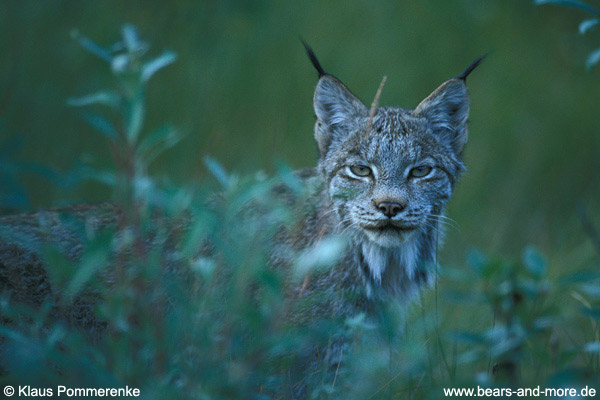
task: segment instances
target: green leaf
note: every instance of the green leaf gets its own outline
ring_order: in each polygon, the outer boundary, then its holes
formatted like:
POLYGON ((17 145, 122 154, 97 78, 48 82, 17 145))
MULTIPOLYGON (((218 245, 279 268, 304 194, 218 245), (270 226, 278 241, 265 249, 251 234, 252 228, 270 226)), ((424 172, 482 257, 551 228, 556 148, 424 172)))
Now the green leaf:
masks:
POLYGON ((590 342, 584 345, 584 351, 592 353, 600 353, 600 342, 596 341, 594 342, 590 342))
POLYGON ((594 19, 588 19, 581 22, 579 26, 579 30, 580 34, 584 35, 585 34, 599 23, 600 23, 600 19, 596 18, 592 18, 594 19))
POLYGON ((98 115, 91 113, 83 113, 82 116, 83 119, 94 128, 108 138, 114 140, 118 136, 118 132, 110 122, 104 118, 98 115))
POLYGON ((539 251, 532 246, 528 246, 524 251, 523 256, 523 262, 528 271, 536 278, 540 278, 546 275, 547 270, 545 261, 543 257, 539 251))
POLYGON ((465 364, 470 364, 479 361, 484 357, 483 353, 477 350, 469 350, 459 355, 457 359, 458 364, 464 365, 465 364))
POLYGON ((150 46, 145 42, 140 39, 136 27, 130 24, 124 24, 122 27, 122 32, 123 42, 129 54, 135 54, 139 56, 146 52, 150 46))
POLYGON ((277 168, 278 178, 290 189, 297 195, 302 193, 304 189, 303 183, 300 178, 287 164, 281 162, 277 162, 277 168))
POLYGON ((128 109, 127 116, 128 123, 127 126, 127 137, 130 143, 135 143, 141 131, 143 124, 145 114, 145 110, 144 99, 143 95, 140 91, 133 99, 130 104, 129 111, 128 109))
POLYGON ((93 105, 105 105, 114 108, 118 107, 120 102, 120 97, 117 93, 113 92, 102 91, 96 93, 76 98, 71 98, 67 100, 67 105, 75 107, 79 107, 93 105))
POLYGON ((206 278, 210 278, 216 268, 216 264, 214 260, 210 258, 205 257, 201 257, 195 260, 190 263, 190 267, 194 272, 199 273, 202 277, 206 278))
POLYGON ((86 177, 94 181, 99 182, 108 186, 113 186, 113 187, 117 185, 117 178, 116 174, 112 171, 106 170, 98 170, 92 169, 86 173, 86 177))
POLYGON ((365 313, 360 313, 354 316, 347 317, 344 323, 353 331, 356 332, 362 330, 371 330, 375 329, 375 325, 369 322, 366 317, 365 313))
POLYGON ((580 287, 583 292, 591 296, 598 298, 600 298, 600 287, 599 285, 589 284, 582 284, 580 287))
POLYGON ((122 74, 127 72, 131 64, 131 57, 126 54, 117 54, 111 61, 111 68, 114 73, 118 75, 122 74))
POLYGON ((76 30, 72 30, 71 33, 71 37, 76 40, 82 47, 92 54, 106 62, 110 63, 112 59, 111 53, 107 50, 100 46, 90 39, 83 36, 76 30))
POLYGON ((181 138, 177 131, 171 126, 164 126, 154 131, 141 141, 137 150, 146 163, 149 163, 162 153, 172 147, 179 142, 181 138))
POLYGON ((598 12, 596 8, 582 1, 576 0, 534 0, 534 4, 539 5, 551 4, 556 5, 578 9, 598 16, 598 12))
POLYGON ((204 163, 208 169, 217 180, 224 188, 228 188, 230 184, 230 177, 222 165, 212 157, 206 156, 204 159, 204 163))
POLYGON ((106 249, 98 248, 85 255, 68 285, 65 293, 68 298, 72 298, 80 292, 90 281, 100 269, 106 266, 108 259, 106 249))
POLYGON ((142 83, 146 83, 154 74, 160 70, 176 61, 177 57, 176 54, 170 51, 166 51, 160 56, 154 59, 143 65, 140 78, 142 83))
POLYGON ((600 60, 600 47, 589 54, 586 61, 586 68, 589 70, 597 64, 600 60))
POLYGON ((303 277, 315 270, 333 266, 337 262, 339 261, 346 247, 346 242, 340 238, 334 237, 332 238, 325 238, 316 243, 315 245, 301 252, 298 256, 294 268, 293 275, 296 280, 303 277))
POLYGON ((556 316, 543 316, 536 319, 535 320, 533 326, 537 329, 548 329, 554 327, 560 327, 563 322, 556 316))
POLYGON ((139 40, 139 36, 136 29, 133 25, 129 24, 124 24, 122 27, 122 34, 125 46, 128 50, 132 51, 138 47, 139 40))

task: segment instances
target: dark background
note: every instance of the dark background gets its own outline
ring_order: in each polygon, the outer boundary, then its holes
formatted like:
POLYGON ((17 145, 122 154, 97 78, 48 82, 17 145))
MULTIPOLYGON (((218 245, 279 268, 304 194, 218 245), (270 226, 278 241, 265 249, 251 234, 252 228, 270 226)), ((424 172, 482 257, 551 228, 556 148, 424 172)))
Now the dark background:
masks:
MULTIPOLYGON (((326 70, 341 78, 365 103, 370 104, 383 74, 389 76, 380 104, 412 108, 442 82, 462 71, 475 57, 490 51, 487 61, 468 78, 472 102, 470 140, 465 154, 468 171, 458 186, 447 214, 458 222, 461 231, 449 231, 441 263, 461 264, 470 248, 517 258, 526 244, 538 246, 550 260, 551 274, 573 268, 594 256, 575 209, 579 202, 586 204, 593 219, 599 218, 600 164, 598 116, 600 70, 585 71, 585 56, 599 44, 598 31, 582 37, 576 27, 584 15, 579 11, 548 6, 536 7, 530 1, 514 0, 335 1, 287 2, 275 0, 253 1, 116 1, 13 1, 0 3, 0 136, 22 138, 22 145, 12 159, 38 163, 64 174, 82 162, 102 167, 111 162, 104 138, 92 130, 65 101, 111 85, 106 65, 86 52, 69 36, 74 29, 106 46, 118 40, 120 26, 127 22, 136 25, 158 55, 166 47, 178 53, 178 61, 161 72, 148 86, 147 131, 170 121, 186 138, 154 164, 153 174, 183 184, 195 184, 207 178, 202 157, 210 155, 241 175, 263 169, 272 174, 278 161, 297 168, 315 165, 317 153, 312 134, 312 93, 317 77, 299 41, 300 35, 312 45, 326 70)), ((86 183, 67 190, 34 173, 19 175, 30 196, 23 210, 83 202, 110 200, 110 189, 99 184, 86 183)))

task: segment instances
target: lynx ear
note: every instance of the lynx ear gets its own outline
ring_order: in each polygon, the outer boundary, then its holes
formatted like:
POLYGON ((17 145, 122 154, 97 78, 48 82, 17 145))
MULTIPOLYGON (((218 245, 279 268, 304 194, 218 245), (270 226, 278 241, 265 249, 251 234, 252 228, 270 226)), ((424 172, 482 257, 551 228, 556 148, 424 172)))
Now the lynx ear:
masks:
POLYGON ((315 130, 315 137, 319 146, 321 153, 324 154, 334 138, 347 133, 358 128, 361 120, 368 115, 368 111, 364 104, 346 88, 344 84, 336 78, 330 75, 323 75, 319 80, 314 93, 314 108, 317 119, 315 130))
POLYGON ((448 140, 457 154, 461 154, 467 141, 468 136, 467 123, 470 107, 470 103, 466 85, 463 79, 455 78, 445 82, 419 104, 415 110, 415 114, 426 118, 429 122, 434 132, 448 140))
POLYGON ((430 122, 433 128, 434 132, 445 136, 458 155, 461 155, 468 138, 467 122, 470 108, 470 102, 466 85, 466 79, 471 72, 487 57, 487 53, 475 60, 457 77, 449 80, 445 82, 415 108, 415 114, 427 118, 430 122))
POLYGON ((301 39, 302 43, 311 62, 319 74, 319 80, 316 87, 314 95, 314 108, 317 119, 315 127, 315 137, 322 155, 326 153, 335 136, 341 136, 357 128, 359 125, 361 117, 367 116, 368 111, 362 102, 348 90, 344 84, 336 78, 326 73, 321 65, 312 49, 301 39))

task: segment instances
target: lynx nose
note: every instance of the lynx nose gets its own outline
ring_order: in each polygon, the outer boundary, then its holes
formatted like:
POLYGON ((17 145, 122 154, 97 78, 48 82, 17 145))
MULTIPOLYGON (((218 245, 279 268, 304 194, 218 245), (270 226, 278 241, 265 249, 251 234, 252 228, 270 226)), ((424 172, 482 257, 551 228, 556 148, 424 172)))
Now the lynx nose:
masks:
POLYGON ((377 208, 385 215, 389 218, 391 218, 395 216, 404 209, 404 205, 400 204, 401 203, 389 202, 381 202, 377 204, 377 208))

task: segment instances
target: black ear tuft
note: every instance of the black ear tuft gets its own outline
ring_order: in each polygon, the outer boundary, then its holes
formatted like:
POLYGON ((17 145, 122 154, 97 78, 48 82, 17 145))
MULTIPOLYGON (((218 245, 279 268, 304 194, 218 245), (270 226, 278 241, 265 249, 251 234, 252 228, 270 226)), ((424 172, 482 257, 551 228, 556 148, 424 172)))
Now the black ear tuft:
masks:
POLYGON ((315 68, 318 72, 319 76, 319 78, 328 74, 326 74, 312 49, 301 37, 300 39, 304 47, 311 62, 315 68))
POLYGON ((467 76, 488 56, 488 54, 484 54, 471 63, 457 78, 463 81, 466 81, 467 76))

